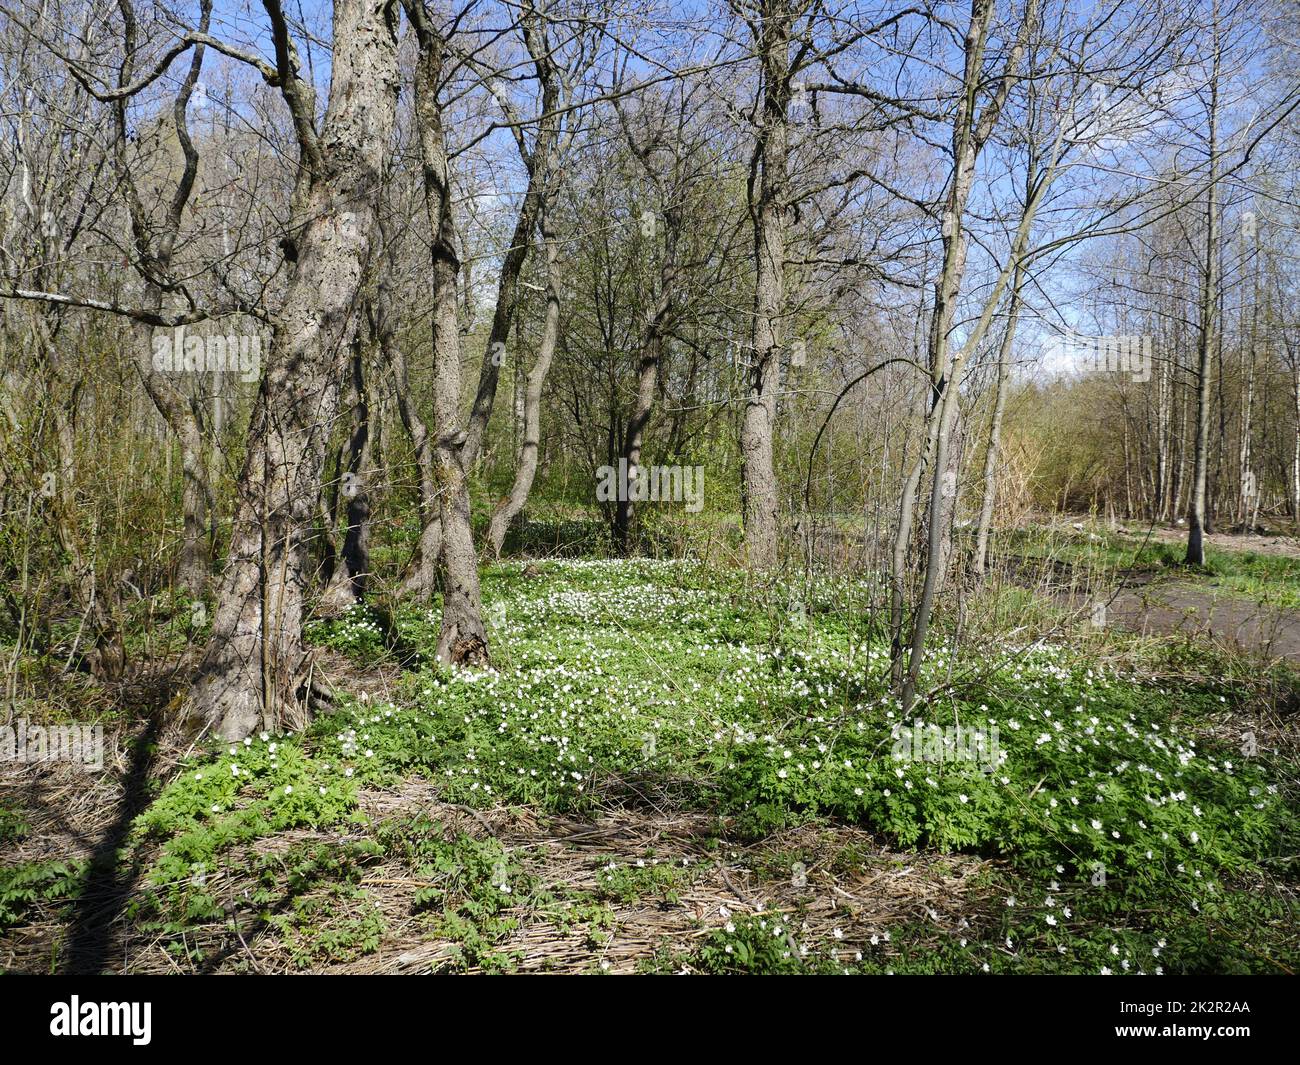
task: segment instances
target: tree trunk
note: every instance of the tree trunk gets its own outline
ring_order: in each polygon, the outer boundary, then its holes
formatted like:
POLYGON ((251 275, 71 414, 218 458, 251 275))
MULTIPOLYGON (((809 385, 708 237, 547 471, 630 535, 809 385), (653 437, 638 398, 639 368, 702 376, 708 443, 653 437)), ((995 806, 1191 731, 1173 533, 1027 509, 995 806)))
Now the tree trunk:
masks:
MULTIPOLYGON (((973 7, 966 41, 965 86, 954 122, 952 142, 953 172, 949 185, 941 227, 943 261, 935 286, 935 306, 931 317, 927 348, 931 389, 925 441, 904 485, 894 546, 891 587, 891 676, 909 704, 920 657, 914 637, 911 656, 915 667, 904 676, 901 658, 906 644, 903 629, 905 612, 907 551, 911 541, 916 500, 927 468, 933 464, 934 473, 929 512, 928 561, 933 562, 942 552, 941 514, 943 486, 940 472, 946 468, 947 393, 956 387, 949 364, 949 334, 966 259, 966 244, 962 221, 973 180, 979 147, 975 127, 975 86, 981 73, 985 39, 993 8, 990 0, 978 0, 973 7)), ((936 582, 927 563, 922 600, 913 619, 913 632, 923 639, 936 582)))
MULTIPOLYGON (((152 366, 154 328, 144 323, 135 323, 133 327, 138 355, 137 363, 142 383, 151 399, 179 443, 182 468, 182 540, 175 577, 176 586, 194 597, 202 596, 208 588, 211 564, 207 532, 209 515, 216 506, 205 459, 205 441, 200 423, 187 399, 152 366)), ((161 307, 161 292, 149 285, 144 299, 156 310, 161 307)))
MULTIPOLYGON (((903 495, 908 509, 926 466, 933 465, 928 511, 928 530, 922 589, 912 621, 909 659, 899 695, 904 713, 910 708, 915 696, 931 614, 950 547, 951 529, 944 517, 949 493, 955 492, 955 484, 945 484, 953 428, 958 414, 960 385, 966 361, 985 333, 1011 270, 1025 248, 1037 204, 1053 175, 1046 175, 1026 199, 1009 260, 986 302, 981 316, 957 353, 950 355, 949 335, 966 260, 966 240, 962 222, 973 182, 977 160, 994 127, 1017 73, 1029 32, 1038 17, 1036 0, 1027 2, 1014 47, 1009 51, 998 87, 979 115, 975 111, 978 89, 984 79, 983 61, 994 5, 992 0, 974 0, 965 43, 965 67, 962 98, 953 124, 953 173, 949 186, 943 225, 944 264, 938 281, 929 343, 933 404, 929 418, 926 447, 919 458, 903 495)), ((901 519, 895 547, 895 567, 905 559, 904 523, 901 519)), ((904 578, 896 568, 894 576, 894 596, 905 590, 904 578)), ((896 657, 904 644, 900 629, 895 628, 892 647, 896 657)), ((901 624, 902 607, 896 602, 890 616, 901 624)), ((893 664, 895 679, 899 670, 897 656, 893 664)), ((910 538, 910 514, 905 529, 910 538)))
POLYGON ((466 469, 472 467, 478 458, 491 414, 510 330, 518 302, 519 279, 537 223, 541 185, 549 169, 559 124, 555 92, 548 83, 543 95, 541 120, 534 149, 525 161, 528 172, 528 184, 498 279, 497 299, 478 384, 461 451, 461 460, 466 469))
MULTIPOLYGON (((1157 452, 1153 519, 1162 522, 1166 520, 1170 512, 1170 485, 1169 466, 1171 409, 1173 397, 1173 375, 1170 363, 1172 357, 1159 360, 1155 382, 1156 392, 1156 444, 1157 452)), ((1166 345, 1164 350, 1171 350, 1172 345, 1166 345)))
POLYGON ((1010 375, 1010 358, 1018 322, 1020 297, 1023 280, 1023 266, 1018 262, 1015 267, 1006 327, 999 350, 994 402, 984 463, 983 493, 972 570, 981 581, 985 575, 989 535, 997 494, 997 476, 1001 429, 1004 413, 1008 380, 1010 375))
POLYGON ((1238 457, 1239 503, 1240 508, 1238 523, 1244 532, 1254 527, 1253 511, 1258 502, 1259 488, 1251 468, 1253 463, 1251 440, 1254 399, 1259 311, 1258 261, 1256 261, 1252 288, 1250 321, 1243 329, 1248 338, 1242 346, 1242 362, 1241 426, 1238 457))
MULTIPOLYGON (((175 580, 177 586, 196 598, 207 592, 211 567, 206 531, 207 518, 215 512, 216 504, 206 463, 202 427, 188 399, 155 369, 153 361, 154 328, 137 320, 132 328, 137 350, 137 364, 145 390, 180 444, 182 467, 182 540, 175 580)), ((112 107, 115 129, 114 156, 130 218, 138 268, 144 283, 143 308, 156 314, 163 308, 164 291, 159 282, 170 272, 184 211, 188 206, 197 175, 199 158, 189 133, 186 111, 201 72, 205 50, 201 44, 195 49, 172 106, 172 117, 184 164, 160 228, 153 225, 144 207, 129 164, 127 101, 119 98, 112 107), (160 229, 155 242, 154 229, 160 229)), ((134 15, 127 5, 125 29, 126 56, 119 81, 129 81, 133 72, 137 33, 134 15)), ((202 0, 199 30, 206 33, 210 24, 211 0, 202 0)))
POLYGON ((783 311, 788 199, 788 128, 790 51, 792 14, 788 0, 765 0, 760 32, 757 41, 763 91, 763 115, 759 135, 757 176, 751 176, 749 198, 754 234, 756 276, 748 388, 740 432, 742 463, 742 512, 745 560, 749 566, 760 569, 772 567, 777 561, 779 496, 774 466, 774 442, 780 374, 781 315, 783 311))
MULTIPOLYGON (((518 142, 521 157, 528 174, 528 184, 498 277, 497 298, 473 404, 460 448, 460 461, 466 472, 474 466, 481 452, 495 400, 501 369, 507 355, 507 342, 518 304, 519 281, 543 206, 546 182, 551 180, 563 118, 562 99, 563 77, 546 34, 545 20, 528 1, 521 7, 521 31, 542 88, 537 133, 531 150, 527 149, 521 135, 518 142)), ((440 520, 440 510, 429 508, 423 519, 420 550, 416 563, 404 586, 428 594, 443 530, 429 527, 440 520)))
POLYGON ((1217 186, 1219 50, 1216 25, 1214 65, 1210 87, 1209 114, 1209 184, 1207 189, 1205 259, 1203 266, 1198 345, 1197 415, 1192 496, 1188 519, 1189 524, 1186 564, 1199 566, 1204 564, 1203 534, 1207 518, 1207 488, 1212 390, 1212 360, 1214 349, 1214 319, 1218 297, 1218 190, 1217 186))
POLYGON ((642 341, 640 354, 636 406, 625 428, 622 456, 626 461, 628 489, 616 502, 614 525, 614 541, 620 551, 626 553, 628 549, 633 503, 633 486, 640 481, 643 472, 640 465, 645 428, 649 420, 657 390, 662 352, 662 339, 655 327, 650 324, 642 341))
POLYGON ((369 544, 370 534, 370 517, 371 423, 365 366, 366 352, 369 346, 358 337, 353 340, 349 396, 352 408, 352 425, 346 447, 347 469, 340 473, 339 493, 342 497, 345 521, 343 546, 318 605, 318 612, 328 616, 337 615, 356 603, 364 601, 370 574, 369 544))
POLYGON ((1295 426, 1291 462, 1291 480, 1292 514, 1296 526, 1300 530, 1300 360, 1297 360, 1297 367, 1293 373, 1292 389, 1293 411, 1295 426))
POLYGON ((221 581, 211 636, 186 706, 188 716, 224 739, 242 738, 260 726, 270 729, 301 725, 306 719, 311 684, 301 634, 308 577, 306 557, 329 434, 337 413, 340 376, 356 322, 354 311, 370 251, 380 177, 394 121, 398 86, 396 26, 391 6, 335 0, 330 97, 319 140, 310 132, 310 108, 289 94, 308 92, 279 46, 282 90, 294 111, 306 167, 296 219, 304 220, 294 234, 296 261, 282 307, 274 320, 269 359, 253 411, 232 526, 230 552, 221 581))
POLYGON ((433 238, 432 259, 433 313, 432 335, 434 370, 433 395, 434 417, 434 477, 438 492, 444 569, 442 625, 436 655, 443 664, 485 667, 489 665, 487 634, 482 621, 479 580, 471 527, 468 484, 460 454, 466 436, 460 429, 461 358, 456 294, 459 270, 449 171, 440 105, 437 96, 442 67, 443 42, 426 18, 420 0, 407 0, 407 10, 420 44, 415 73, 415 114, 423 166, 425 208, 433 238))
MULTIPOLYGON (((116 597, 111 589, 100 585, 97 572, 93 529, 89 551, 81 538, 76 486, 77 399, 75 389, 70 396, 49 404, 55 452, 54 470, 49 470, 41 490, 58 547, 66 557, 69 571, 68 587, 80 618, 76 647, 90 646, 80 655, 84 667, 97 679, 112 680, 124 674, 127 659, 121 628, 115 617, 116 597)), ((36 308, 32 318, 33 343, 37 353, 36 364, 46 368, 45 392, 54 396, 56 384, 69 378, 59 330, 62 324, 59 310, 47 307, 36 308)))
POLYGON ((615 503, 614 540, 621 551, 627 551, 632 515, 632 485, 641 475, 641 455, 645 432, 657 394, 667 328, 675 307, 677 280, 677 251, 682 221, 680 212, 670 205, 665 211, 665 250, 660 270, 659 293, 654 305, 648 311, 641 335, 636 406, 625 428, 621 456, 626 460, 628 473, 628 492, 615 503))
POLYGON ((547 267, 545 318, 542 337, 534 363, 528 374, 523 401, 523 437, 515 477, 508 496, 495 508, 491 518, 488 534, 488 544, 494 558, 499 558, 509 526, 528 500, 537 468, 539 456, 541 396, 558 341, 560 317, 559 286, 559 253, 549 204, 544 203, 541 212, 542 235, 547 267))
POLYGON ((399 594, 424 602, 433 594, 437 580, 437 568, 442 548, 442 533, 438 487, 434 475, 434 459, 431 434, 412 397, 406 355, 394 339, 381 340, 382 349, 393 374, 399 416, 412 442, 420 481, 419 497, 420 537, 415 553, 400 584, 399 594))

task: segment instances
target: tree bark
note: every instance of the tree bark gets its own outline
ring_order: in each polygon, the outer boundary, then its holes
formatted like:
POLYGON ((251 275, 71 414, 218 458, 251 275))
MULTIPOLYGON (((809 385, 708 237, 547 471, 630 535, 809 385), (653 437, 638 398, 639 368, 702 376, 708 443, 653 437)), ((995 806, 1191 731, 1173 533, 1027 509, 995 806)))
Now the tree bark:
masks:
POLYGON ((425 208, 433 238, 432 258, 433 310, 432 340, 434 367, 433 397, 434 415, 434 476, 438 491, 444 569, 442 622, 436 657, 446 665, 490 666, 487 635, 482 621, 480 587, 470 519, 468 484, 460 452, 466 436, 460 429, 461 359, 457 303, 457 280, 460 270, 452 205, 450 177, 441 110, 437 95, 442 68, 444 43, 425 15, 422 0, 404 0, 420 47, 415 70, 415 113, 423 168, 425 208))
POLYGON ((352 424, 346 447, 346 470, 340 471, 338 496, 342 497, 345 522, 342 547, 318 605, 318 612, 327 616, 336 615, 365 599, 370 573, 369 545, 370 527, 371 416, 365 362, 370 344, 357 337, 352 344, 349 396, 352 410, 352 424))
POLYGON ((268 363, 253 411, 232 526, 230 552, 220 584, 212 633, 186 704, 187 715, 224 739, 242 738, 260 726, 272 730, 305 722, 311 693, 302 629, 308 580, 306 557, 329 432, 337 413, 340 377, 356 321, 355 308, 370 251, 380 177, 394 122, 398 85, 396 24, 392 4, 367 4, 357 0, 335 0, 330 97, 319 138, 314 131, 310 87, 299 79, 284 20, 270 3, 282 93, 293 115, 305 167, 296 198, 295 264, 282 307, 275 318, 268 363))
POLYGON ((1209 456, 1209 436, 1212 395, 1212 361, 1214 349, 1214 320, 1218 299, 1218 192, 1217 183, 1219 66, 1220 58, 1216 9, 1214 60, 1209 99, 1209 169, 1206 212, 1205 261, 1203 265, 1198 345, 1197 398, 1197 416, 1192 494, 1188 517, 1188 541, 1185 561, 1189 565, 1204 565, 1204 529, 1207 522, 1207 487, 1209 456))
POLYGON ((559 274, 560 270, 558 245, 549 204, 544 203, 541 210, 542 237, 547 268, 545 321, 537 355, 527 377, 523 401, 523 437, 514 480, 509 493, 495 508, 490 521, 487 539, 493 558, 499 558, 510 523, 522 510, 530 494, 538 464, 539 454, 541 397, 558 341, 560 317, 559 274))
POLYGON ((793 15, 789 0, 763 0, 761 21, 755 31, 763 95, 762 120, 758 135, 756 174, 751 173, 748 194, 754 237, 756 275, 748 387, 739 436, 742 464, 742 513, 745 563, 756 569, 770 568, 777 562, 779 498, 774 466, 774 442, 780 374, 781 318, 785 300, 784 281, 788 200, 788 150, 790 46, 793 15))
POLYGON ((1023 266, 1019 262, 1015 265, 1006 327, 999 350, 995 392, 984 464, 983 494, 977 530, 975 552, 972 562, 972 571, 981 581, 985 575, 989 535, 997 496, 997 481, 1001 431, 1010 371, 1011 354, 1018 321, 1021 291, 1023 282, 1023 266))

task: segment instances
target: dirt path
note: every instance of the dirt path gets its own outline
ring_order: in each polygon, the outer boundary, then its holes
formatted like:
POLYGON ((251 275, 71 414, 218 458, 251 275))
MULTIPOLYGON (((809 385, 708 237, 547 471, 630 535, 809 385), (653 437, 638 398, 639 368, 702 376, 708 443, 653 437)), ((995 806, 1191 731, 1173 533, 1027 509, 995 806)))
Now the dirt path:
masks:
MULTIPOLYGON (((1207 545, 1227 552, 1252 552, 1258 554, 1300 558, 1300 538, 1279 532, 1265 535, 1218 532, 1206 535, 1204 540, 1207 545)), ((1187 529, 1174 526, 1156 526, 1149 529, 1150 538, 1161 542, 1186 544, 1187 529)), ((1148 526, 1130 523, 1122 526, 1127 535, 1140 541, 1148 536, 1148 526)))
POLYGON ((1107 609, 1107 623, 1145 634, 1184 634, 1205 636, 1268 659, 1282 659, 1300 666, 1300 611, 1263 604, 1238 596, 1216 593, 1214 589, 1183 581, 1151 583, 1138 588, 1125 588, 1118 593, 1107 609))
MULTIPOLYGON (((1138 572, 1107 604, 1105 623, 1145 635, 1169 635, 1182 634, 1208 638, 1268 660, 1285 660, 1300 667, 1300 609, 1269 604, 1203 582, 1138 572)), ((1280 532, 1269 535, 1220 532, 1205 536, 1206 545, 1225 552, 1300 558, 1300 539, 1280 532)), ((1129 522, 1119 527, 1135 548, 1142 543, 1185 544, 1187 533, 1183 526, 1152 526, 1129 522)), ((1046 524, 1063 532, 1088 533, 1086 522, 1072 522, 1065 526, 1059 518, 1046 524)), ((1077 591, 1064 592, 1066 600, 1079 609, 1089 608, 1077 591)))

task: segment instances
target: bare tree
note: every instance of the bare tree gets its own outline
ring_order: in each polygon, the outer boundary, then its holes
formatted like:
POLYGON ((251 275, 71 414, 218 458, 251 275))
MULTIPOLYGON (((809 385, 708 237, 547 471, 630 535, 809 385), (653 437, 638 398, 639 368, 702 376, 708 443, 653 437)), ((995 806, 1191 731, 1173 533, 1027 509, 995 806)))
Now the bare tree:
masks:
POLYGON ((794 23, 808 5, 787 0, 762 0, 751 9, 740 9, 750 29, 760 70, 760 112, 748 186, 748 200, 754 235, 755 285, 747 389, 740 430, 744 548, 748 564, 757 568, 773 567, 777 559, 779 496, 773 460, 780 375, 781 324, 785 294, 786 247, 789 203, 788 146, 791 87, 791 49, 794 23))
MULTIPOLYGON (((198 154, 190 135, 186 113, 202 69, 205 47, 197 43, 172 105, 172 119, 184 164, 160 225, 153 226, 136 181, 130 160, 127 108, 129 97, 121 94, 110 102, 114 125, 114 160, 128 210, 136 253, 133 262, 145 285, 140 307, 155 314, 162 310, 165 295, 177 291, 180 285, 170 276, 183 216, 191 199, 198 171, 198 154)), ((155 326, 139 319, 133 323, 142 384, 179 442, 182 462, 182 500, 183 536, 177 571, 177 585, 196 596, 206 592, 211 562, 207 552, 205 515, 217 508, 206 460, 206 443, 199 419, 186 397, 153 364, 155 326)), ((134 78, 134 63, 140 44, 137 18, 130 0, 119 0, 118 7, 123 23, 123 58, 117 88, 123 90, 134 78)), ((208 34, 212 6, 211 0, 202 0, 198 34, 208 34)))
POLYGON ((486 630, 483 624, 477 561, 470 521, 468 482, 460 451, 467 436, 460 426, 461 360, 456 284, 460 271, 445 134, 438 95, 445 53, 445 39, 426 11, 423 0, 403 0, 420 49, 415 69, 415 117, 423 171, 425 208, 432 239, 432 340, 434 365, 433 398, 434 419, 433 444, 434 477, 438 490, 444 572, 442 625, 436 657, 446 664, 480 666, 490 665, 486 630))
MULTIPOLYGON (((943 263, 935 288, 935 301, 930 327, 929 358, 933 397, 925 432, 923 451, 910 472, 903 489, 893 558, 891 620, 893 631, 894 674, 905 710, 911 704, 923 656, 925 639, 939 579, 947 527, 942 517, 953 483, 937 473, 932 479, 924 579, 911 627, 910 656, 906 674, 902 677, 903 603, 906 587, 906 552, 910 539, 916 493, 928 464, 938 471, 947 470, 949 442, 956 414, 962 374, 965 364, 988 322, 993 306, 987 303, 978 327, 958 352, 950 356, 949 346, 952 318, 966 260, 967 244, 963 221, 980 152, 989 139, 1018 76, 1023 55, 1037 19, 1037 0, 1029 0, 1002 70, 983 109, 977 110, 980 86, 984 83, 984 59, 994 7, 994 0, 973 0, 964 46, 965 68, 952 131, 952 173, 943 210, 943 263)), ((1045 181, 1026 202, 1019 229, 1026 233, 1045 185, 1045 181)), ((995 289, 994 302, 1007 275, 1005 268, 995 289)))
POLYGON ((327 437, 337 412, 340 382, 357 320, 356 306, 371 248, 380 178, 394 123, 398 87, 396 18, 393 4, 368 5, 354 0, 335 0, 329 100, 318 132, 313 87, 301 76, 298 56, 278 0, 265 0, 276 59, 272 77, 290 111, 299 148, 301 168, 290 240, 286 247, 291 276, 282 304, 274 315, 270 355, 251 421, 232 528, 230 551, 220 585, 211 635, 186 705, 188 714, 224 738, 243 737, 256 728, 300 724, 312 690, 311 662, 301 643, 308 582, 306 551, 317 506, 327 437))
POLYGON ((1196 420, 1193 484, 1188 515, 1188 536, 1186 562, 1190 565, 1204 565, 1204 533, 1209 530, 1207 487, 1209 460, 1211 401, 1215 322, 1219 297, 1219 243, 1218 166, 1219 84, 1221 57, 1219 34, 1218 6, 1215 2, 1213 20, 1212 67, 1206 113, 1208 125, 1208 173, 1205 214, 1205 256, 1202 266, 1202 285, 1199 306, 1196 420))

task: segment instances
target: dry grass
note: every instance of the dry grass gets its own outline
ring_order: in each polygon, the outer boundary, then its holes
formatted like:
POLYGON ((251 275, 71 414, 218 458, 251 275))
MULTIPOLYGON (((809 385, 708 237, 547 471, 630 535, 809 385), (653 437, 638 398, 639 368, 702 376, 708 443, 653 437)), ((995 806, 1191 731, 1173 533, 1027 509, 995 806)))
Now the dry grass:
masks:
MULTIPOLYGON (((977 857, 895 852, 861 829, 808 824, 747 844, 732 837, 732 825, 706 813, 673 811, 645 804, 611 805, 591 819, 541 815, 530 809, 500 807, 482 810, 443 803, 432 783, 412 778, 396 789, 361 793, 361 811, 371 823, 408 821, 422 814, 451 833, 496 838, 535 888, 503 914, 517 924, 493 949, 521 972, 634 972, 655 958, 687 952, 700 937, 745 914, 778 914, 789 930, 791 944, 833 950, 847 961, 871 940, 905 923, 928 922, 937 938, 959 935, 996 906, 980 875, 991 863, 977 857), (606 890, 600 879, 608 863, 634 867, 638 859, 674 869, 668 888, 634 896, 606 890), (795 859, 807 868, 803 879, 789 873, 795 859)), ((288 945, 269 926, 250 927, 251 911, 241 897, 251 884, 252 859, 287 854, 303 844, 343 845, 366 837, 365 827, 325 831, 293 831, 269 837, 213 875, 206 887, 236 922, 196 923, 186 934, 186 944, 202 951, 206 961, 193 967, 166 950, 164 937, 144 932, 123 914, 114 918, 112 970, 138 973, 298 971, 288 945)), ((319 972, 420 973, 450 965, 459 945, 432 934, 429 917, 414 911, 415 894, 425 884, 398 860, 366 864, 360 882, 365 896, 331 899, 331 922, 358 916, 363 906, 379 907, 385 930, 378 949, 353 961, 316 968, 319 972)), ((106 773, 87 790, 84 778, 42 782, 35 807, 47 814, 9 859, 87 858, 113 818, 114 776, 106 773)), ((0 967, 9 971, 43 972, 58 968, 69 928, 66 911, 42 904, 0 938, 0 967)), ((454 967, 479 971, 473 963, 454 967)))
MULTIPOLYGON (((847 958, 869 947, 869 938, 913 920, 932 921, 937 936, 960 933, 962 922, 991 903, 987 892, 976 887, 977 876, 989 863, 973 857, 891 852, 866 831, 809 824, 768 837, 758 844, 740 844, 728 838, 728 825, 704 813, 670 813, 635 806, 608 810, 588 822, 555 817, 538 820, 530 811, 495 809, 483 815, 494 834, 533 880, 573 908, 577 900, 602 897, 601 871, 610 861, 626 867, 648 856, 681 871, 670 893, 651 892, 634 899, 608 899, 609 924, 595 944, 588 927, 521 905, 510 912, 520 925, 499 948, 517 957, 520 971, 577 972, 601 969, 614 973, 632 973, 660 952, 686 952, 696 940, 727 923, 728 915, 781 914, 799 945, 834 946, 847 958), (802 879, 775 867, 784 855, 797 855, 807 869, 802 879), (845 863, 846 852, 862 860, 845 863), (832 938, 837 927, 844 938, 832 938)), ((448 955, 451 944, 397 936, 376 954, 342 968, 348 971, 395 973, 429 970, 448 955)), ((485 826, 462 809, 439 804, 433 791, 415 804, 434 818, 452 820, 462 830, 481 835, 485 826)), ((367 795, 367 806, 377 814, 411 809, 412 784, 395 796, 367 795)))

